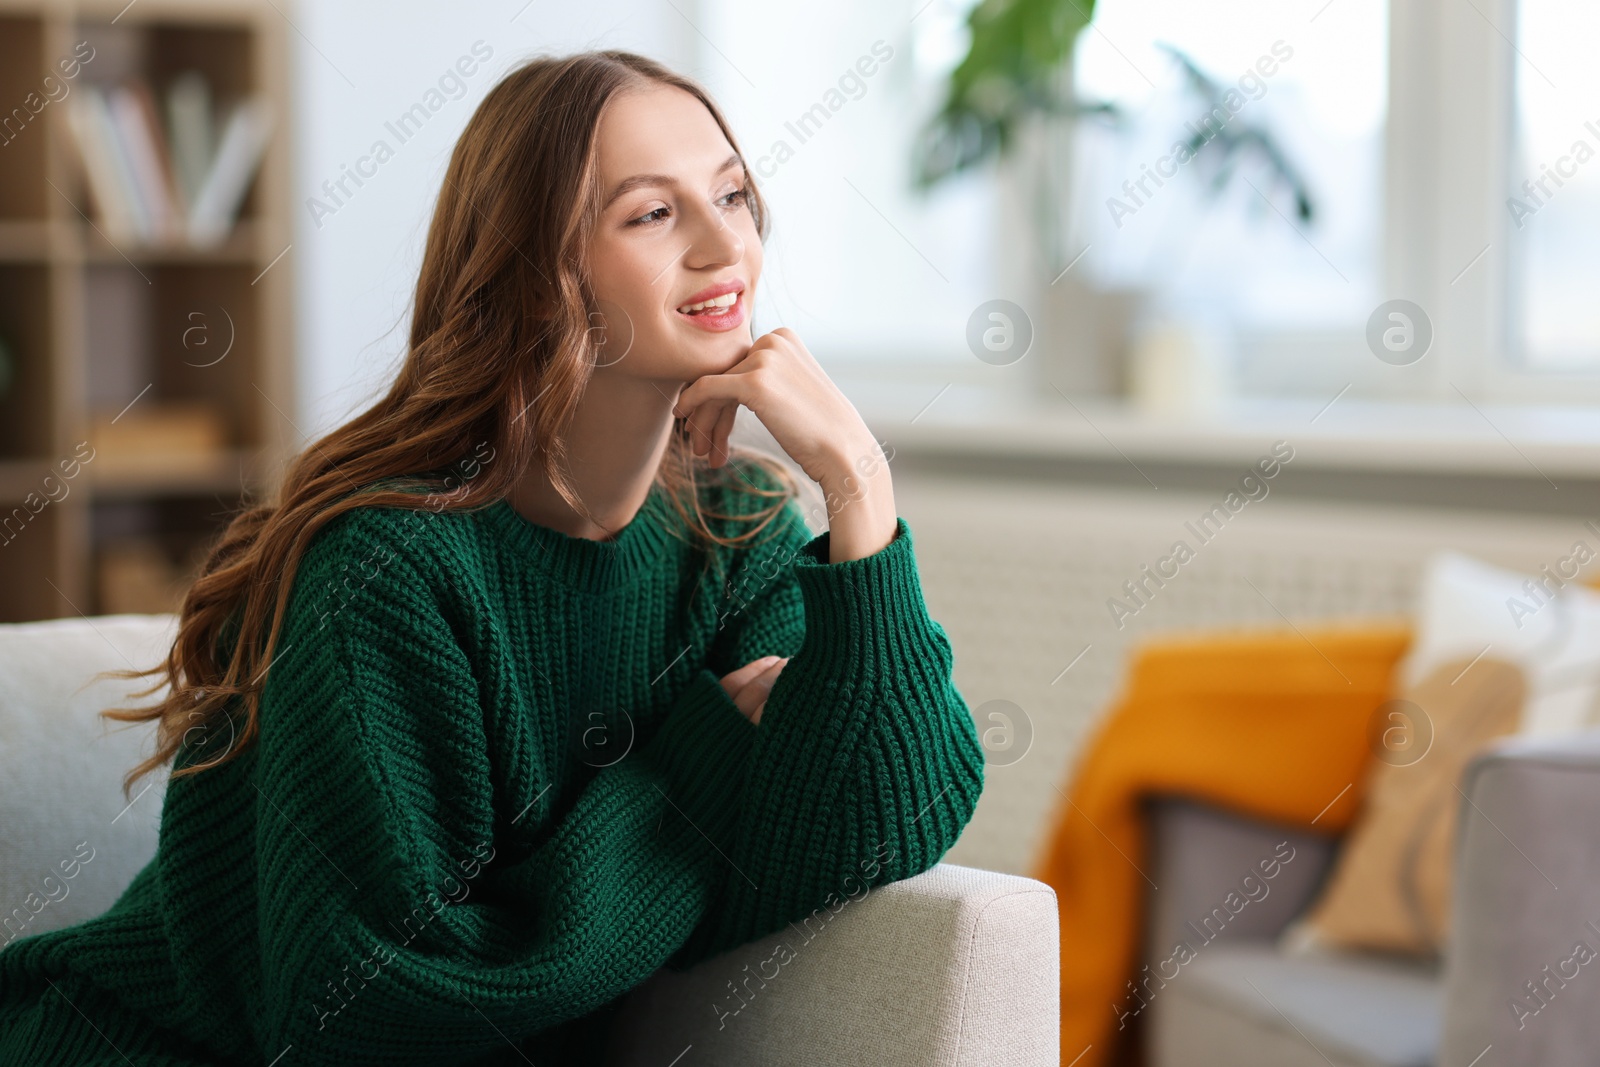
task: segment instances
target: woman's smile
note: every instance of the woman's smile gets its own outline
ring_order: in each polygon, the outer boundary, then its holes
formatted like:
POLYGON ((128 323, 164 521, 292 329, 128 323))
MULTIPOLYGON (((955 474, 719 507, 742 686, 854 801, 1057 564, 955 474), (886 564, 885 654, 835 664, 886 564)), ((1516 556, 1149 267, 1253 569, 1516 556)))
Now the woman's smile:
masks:
POLYGON ((675 313, 690 325, 700 329, 716 332, 732 330, 744 324, 748 317, 746 290, 742 281, 735 279, 709 287, 696 294, 675 309, 675 313))

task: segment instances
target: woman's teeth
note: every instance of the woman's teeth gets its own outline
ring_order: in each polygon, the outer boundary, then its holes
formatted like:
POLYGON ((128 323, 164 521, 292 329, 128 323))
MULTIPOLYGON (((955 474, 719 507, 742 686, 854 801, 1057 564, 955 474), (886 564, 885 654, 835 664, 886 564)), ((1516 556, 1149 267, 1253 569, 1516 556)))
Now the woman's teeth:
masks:
POLYGON ((681 313, 694 314, 710 309, 719 312, 730 307, 738 300, 739 292, 731 292, 707 301, 680 306, 676 310, 681 313))

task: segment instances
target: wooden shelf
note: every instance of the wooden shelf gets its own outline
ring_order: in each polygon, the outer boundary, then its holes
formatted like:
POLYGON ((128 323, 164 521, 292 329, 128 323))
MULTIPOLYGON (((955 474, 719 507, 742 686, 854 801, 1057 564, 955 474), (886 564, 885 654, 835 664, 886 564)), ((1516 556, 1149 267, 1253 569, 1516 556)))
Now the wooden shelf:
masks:
POLYGON ((127 241, 113 242, 97 229, 83 225, 73 236, 84 260, 93 264, 114 264, 130 262, 137 264, 211 264, 266 265, 278 249, 263 259, 260 245, 258 224, 246 219, 238 224, 223 242, 213 247, 199 247, 184 243, 143 244, 127 241))
MULTIPOLYGON (((109 22, 115 20, 132 24, 176 24, 198 28, 222 27, 227 28, 250 28, 266 14, 273 14, 273 6, 254 0, 143 0, 131 5, 125 0, 75 0, 81 22, 109 22)), ((44 6, 55 6, 46 1, 44 6)))
POLYGON ((117 459, 101 453, 91 462, 77 465, 75 477, 65 477, 56 459, 43 457, 0 460, 0 511, 7 511, 30 500, 56 502, 73 494, 89 494, 96 500, 134 500, 151 497, 239 495, 262 482, 268 460, 258 450, 232 449, 210 454, 177 453, 117 459))
POLYGON ((66 239, 63 229, 45 220, 0 220, 0 263, 41 263, 48 262, 66 239))
POLYGON ((103 455, 84 468, 89 474, 89 483, 96 499, 134 499, 157 496, 230 494, 237 497, 259 483, 263 472, 263 457, 255 450, 234 449, 210 454, 176 453, 119 458, 103 455))
POLYGON ((282 255, 292 233, 289 155, 288 26, 269 0, 0 0, 0 99, 19 103, 85 39, 98 50, 70 83, 109 86, 133 75, 159 92, 185 70, 200 71, 220 102, 257 91, 273 99, 279 117, 234 229, 217 247, 111 241, 97 217, 62 100, 52 100, 19 129, 0 130, 0 337, 13 356, 9 385, 0 394, 0 609, 0 623, 122 610, 167 610, 161 602, 130 608, 144 592, 164 589, 159 558, 171 561, 167 579, 180 580, 242 504, 271 498, 298 437, 286 413, 293 410, 293 257, 282 255), (156 447, 160 426, 147 421, 162 408, 198 407, 217 412, 221 447, 156 447), (118 417, 116 444, 89 452, 93 430, 118 417))
POLYGON ((47 490, 45 478, 55 472, 52 459, 40 458, 10 459, 0 461, 0 509, 7 510, 26 501, 30 493, 44 494, 47 490))
POLYGON ((202 247, 184 243, 141 244, 131 240, 113 241, 93 225, 79 220, 78 225, 47 220, 0 220, 0 263, 17 264, 82 261, 93 264, 145 263, 267 265, 283 248, 267 250, 262 247, 262 227, 253 220, 242 220, 222 242, 214 246, 202 247))

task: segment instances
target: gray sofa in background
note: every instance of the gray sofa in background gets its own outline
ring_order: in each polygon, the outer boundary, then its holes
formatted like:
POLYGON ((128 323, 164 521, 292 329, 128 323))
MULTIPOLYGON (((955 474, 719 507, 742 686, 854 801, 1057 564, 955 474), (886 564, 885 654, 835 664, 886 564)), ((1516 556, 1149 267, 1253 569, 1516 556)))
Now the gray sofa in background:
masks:
MULTIPOLYGON (((779 933, 705 961, 686 973, 659 972, 627 995, 615 1029, 611 1067, 748 1067, 861 1063, 887 1067, 1059 1067, 1059 930, 1054 890, 1032 879, 941 863, 916 877, 878 887, 813 922, 812 941, 779 933), (761 965, 787 935, 795 950, 776 974, 761 965)), ((90 680, 97 670, 154 664, 169 648, 177 619, 170 615, 120 615, 0 626, 0 943, 89 919, 107 909, 156 851, 164 783, 157 774, 137 786, 131 804, 121 795, 122 774, 153 749, 153 725, 110 723, 95 714, 106 707, 135 703, 126 696, 149 681, 90 680)))
POLYGON ((1260 822, 1175 797, 1151 798, 1150 903, 1146 913, 1144 956, 1153 972, 1173 975, 1172 948, 1180 938, 1194 947, 1194 955, 1138 1009, 1151 1067, 1490 1067, 1509 1064, 1592 1065, 1600 1057, 1600 731, 1566 737, 1505 739, 1471 761, 1461 780, 1449 945, 1443 960, 1431 963, 1364 953, 1287 953, 1278 947, 1279 934, 1312 903, 1336 856, 1337 839, 1260 822), (1282 841, 1296 850, 1259 899, 1250 901, 1226 923, 1203 927, 1203 919, 1282 841))

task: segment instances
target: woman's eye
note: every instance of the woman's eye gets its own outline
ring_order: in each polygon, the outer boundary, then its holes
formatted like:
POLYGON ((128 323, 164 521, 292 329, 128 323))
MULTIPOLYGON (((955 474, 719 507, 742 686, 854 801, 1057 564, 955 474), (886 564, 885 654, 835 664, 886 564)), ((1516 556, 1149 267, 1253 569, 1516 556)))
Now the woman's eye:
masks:
MULTIPOLYGON (((666 207, 660 207, 628 221, 627 225, 632 226, 645 225, 661 221, 670 213, 670 209, 666 207)), ((748 188, 740 188, 732 191, 721 198, 720 203, 729 208, 737 207, 748 202, 750 194, 748 188)))

